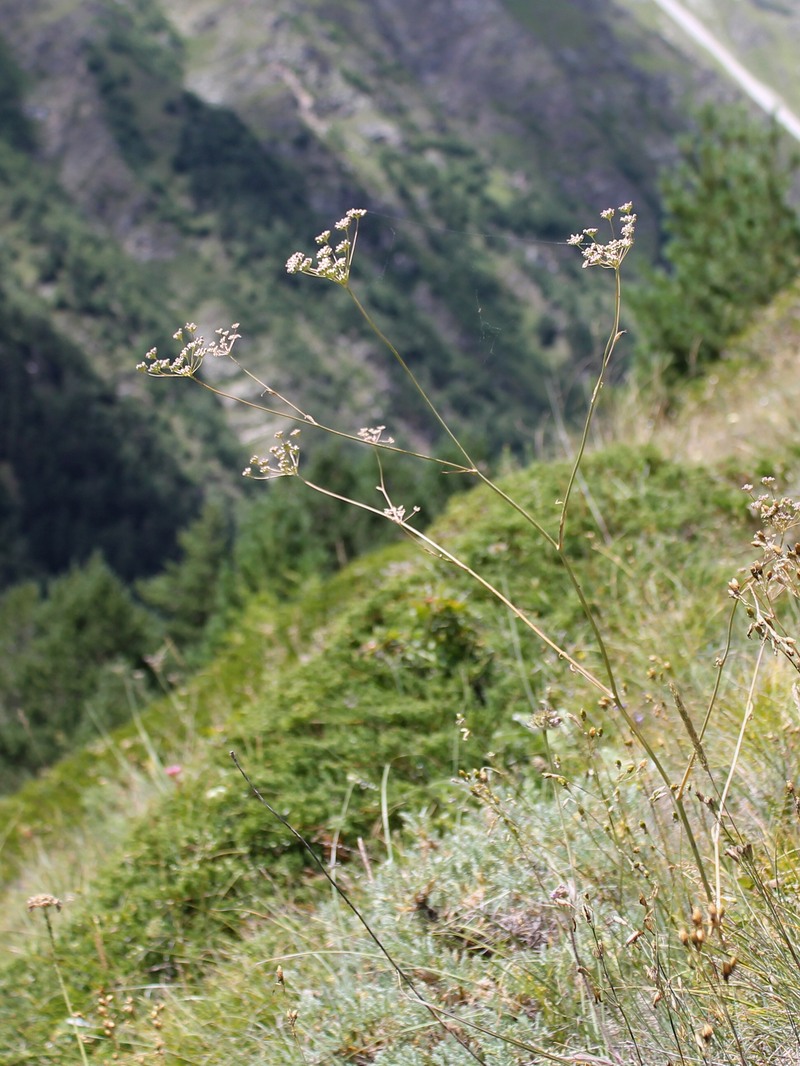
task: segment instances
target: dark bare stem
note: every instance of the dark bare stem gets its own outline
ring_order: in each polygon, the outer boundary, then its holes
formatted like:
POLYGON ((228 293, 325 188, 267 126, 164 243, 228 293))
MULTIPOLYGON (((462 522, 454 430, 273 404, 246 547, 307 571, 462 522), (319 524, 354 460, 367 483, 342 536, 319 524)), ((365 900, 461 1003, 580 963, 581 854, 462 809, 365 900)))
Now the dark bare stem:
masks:
POLYGON ((263 796, 240 763, 235 751, 230 751, 230 757, 255 797, 269 812, 272 816, 286 828, 304 849, 338 895, 358 920, 405 987, 411 992, 416 1002, 430 1013, 436 1022, 447 1034, 457 1041, 474 1060, 486 1066, 485 1060, 473 1050, 466 1038, 457 1031, 458 1027, 468 1028, 514 1047, 533 1053, 547 1061, 566 1066, 576 1066, 590 1063, 594 1066, 614 1066, 609 1060, 574 1053, 564 1057, 541 1048, 496 1032, 428 1002, 419 991, 411 978, 392 956, 348 894, 331 875, 325 865, 304 837, 263 796), (445 1019, 455 1024, 446 1024, 445 1019))
POLYGON ((311 846, 286 818, 269 804, 247 774, 234 751, 230 751, 230 757, 250 789, 257 799, 292 835, 309 855, 315 865, 332 886, 335 892, 352 912, 385 958, 402 983, 411 993, 417 1002, 431 1014, 436 1022, 447 1034, 455 1039, 474 1060, 486 1066, 485 1060, 476 1053, 454 1027, 446 1024, 442 1019, 442 1014, 451 1017, 448 1012, 442 1011, 428 1003, 419 991, 411 978, 395 960, 346 891, 341 887, 311 846))

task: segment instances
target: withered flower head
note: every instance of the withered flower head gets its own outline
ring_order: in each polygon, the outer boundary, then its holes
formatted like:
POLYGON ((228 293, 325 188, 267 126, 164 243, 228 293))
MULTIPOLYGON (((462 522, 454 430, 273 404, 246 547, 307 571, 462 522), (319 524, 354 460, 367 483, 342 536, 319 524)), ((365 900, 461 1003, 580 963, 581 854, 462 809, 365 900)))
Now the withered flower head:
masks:
POLYGON ((62 904, 61 900, 49 894, 38 894, 31 897, 27 900, 27 908, 29 912, 35 909, 46 909, 53 907, 60 911, 62 904))

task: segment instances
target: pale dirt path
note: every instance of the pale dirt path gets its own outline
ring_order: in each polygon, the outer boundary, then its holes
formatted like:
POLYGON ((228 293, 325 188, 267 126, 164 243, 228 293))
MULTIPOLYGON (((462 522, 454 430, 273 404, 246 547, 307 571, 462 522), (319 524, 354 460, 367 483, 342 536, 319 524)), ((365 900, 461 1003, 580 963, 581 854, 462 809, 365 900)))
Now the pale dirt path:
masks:
POLYGON ((676 0, 652 0, 656 4, 717 61, 755 103, 772 116, 794 137, 800 141, 800 117, 790 109, 780 96, 749 72, 739 61, 695 16, 676 0))

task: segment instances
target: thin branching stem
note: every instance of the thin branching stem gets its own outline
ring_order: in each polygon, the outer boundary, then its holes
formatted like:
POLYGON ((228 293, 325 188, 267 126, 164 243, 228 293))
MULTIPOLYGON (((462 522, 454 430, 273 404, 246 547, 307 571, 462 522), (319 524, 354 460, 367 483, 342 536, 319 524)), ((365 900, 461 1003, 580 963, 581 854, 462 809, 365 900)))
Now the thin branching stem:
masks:
POLYGON ((400 353, 379 327, 348 284, 346 290, 369 327, 390 352, 406 374, 413 386, 446 434, 465 459, 467 468, 462 471, 475 476, 530 524, 553 548, 557 548, 557 541, 530 513, 504 491, 480 469, 429 397, 421 384, 400 353))
POLYGON ((345 286, 346 291, 359 311, 381 342, 387 347, 406 374, 417 392, 436 420, 454 445, 463 456, 470 470, 478 471, 475 463, 461 442, 451 429, 423 388, 398 350, 375 322, 357 296, 348 282, 345 286))
POLYGON ((339 494, 301 478, 307 487, 322 494, 392 521, 414 540, 419 543, 434 556, 447 561, 468 575, 508 608, 512 613, 562 660, 566 661, 571 669, 582 676, 608 699, 613 701, 614 697, 613 692, 594 674, 581 664, 562 647, 557 644, 523 611, 508 598, 495 586, 453 553, 413 526, 408 521, 357 500, 339 494))
POLYGON ((371 446, 378 449, 415 458, 447 468, 447 472, 457 474, 475 474, 474 470, 461 464, 425 453, 418 452, 382 442, 365 441, 363 438, 321 423, 309 414, 297 413, 300 409, 294 408, 294 412, 282 411, 226 392, 198 377, 193 378, 203 387, 222 399, 231 400, 242 406, 304 426, 309 426, 336 437, 362 445, 371 446))
POLYGON ((457 1031, 457 1026, 469 1029, 536 1055, 547 1061, 565 1066, 615 1066, 610 1060, 586 1053, 576 1052, 561 1055, 500 1033, 431 1003, 420 993, 413 980, 396 961, 347 892, 331 876, 330 872, 311 846, 298 830, 267 801, 246 772, 235 751, 230 751, 230 757, 256 799, 268 810, 270 814, 288 830, 308 854, 316 866, 330 883, 335 892, 349 908, 387 961, 401 982, 412 994, 415 1001, 429 1012, 445 1033, 455 1039, 474 1060, 486 1066, 486 1062, 457 1031))
MULTIPOLYGON (((432 414, 465 459, 469 473, 474 474, 492 491, 524 518, 552 548, 564 568, 593 634, 609 684, 603 683, 594 673, 587 670, 560 648, 521 610, 474 570, 438 545, 432 550, 467 573, 512 611, 525 625, 600 691, 616 708, 625 724, 652 762, 670 795, 686 834, 708 898, 712 898, 711 886, 681 795, 676 795, 670 775, 645 735, 626 708, 602 631, 565 550, 566 523, 571 495, 585 454, 592 422, 611 358, 622 333, 619 328, 621 311, 621 272, 619 263, 615 269, 615 294, 613 323, 605 346, 599 375, 592 394, 589 409, 561 508, 558 537, 553 537, 531 514, 479 469, 456 435, 450 428, 400 353, 379 327, 354 292, 348 280, 344 287, 367 324, 399 364, 432 414)), ((405 526, 407 532, 420 542, 425 537, 411 526, 405 526)))
MULTIPOLYGON (((430 411, 463 456, 469 468, 466 472, 475 475, 494 493, 524 518, 550 546, 563 566, 594 636, 608 682, 604 684, 594 673, 585 669, 555 643, 521 610, 479 574, 440 545, 430 547, 434 553, 446 558, 486 588, 532 631, 540 639, 594 686, 616 707, 625 724, 652 762, 672 799, 686 834, 708 898, 713 895, 696 839, 680 796, 673 789, 671 776, 646 737, 625 706, 602 631, 584 593, 579 579, 565 551, 566 522, 571 494, 585 453, 592 421, 614 349, 622 334, 619 329, 621 309, 621 273, 618 265, 615 271, 615 298, 613 323, 605 347, 599 375, 594 388, 583 432, 562 505, 558 537, 554 537, 523 507, 480 470, 438 410, 398 350, 380 329, 348 283, 344 286, 366 323, 397 361, 430 411)), ((423 543, 427 538, 411 526, 403 523, 406 532, 423 543)), ((318 491, 327 492, 318 486, 312 486, 318 491)), ((383 513, 359 503, 378 514, 383 513)))
POLYGON ((620 269, 615 271, 616 285, 614 323, 605 348, 600 375, 594 390, 581 444, 573 466, 568 487, 562 507, 558 539, 554 538, 532 515, 490 478, 480 470, 438 410, 398 350, 380 329, 348 283, 345 288, 369 327, 387 348, 401 367, 428 408, 464 457, 470 469, 466 472, 473 473, 494 493, 529 523, 555 551, 566 571, 578 598, 583 612, 593 631, 608 679, 614 703, 619 707, 629 726, 637 732, 635 725, 624 710, 609 654, 602 633, 571 564, 564 551, 564 529, 569 499, 585 450, 594 409, 597 405, 605 374, 616 343, 621 335, 619 329, 621 302, 621 290, 620 269))
POLYGON ((393 957, 350 896, 333 877, 315 851, 298 830, 267 801, 246 772, 235 751, 229 751, 232 761, 255 797, 296 839, 331 885, 334 891, 349 908, 387 961, 401 982, 412 994, 416 1002, 430 1013, 438 1025, 450 1036, 455 1039, 474 1060, 486 1066, 486 1062, 457 1031, 457 1027, 467 1028, 539 1056, 546 1061, 566 1066, 590 1066, 615 1066, 610 1060, 579 1052, 562 1055, 548 1051, 544 1048, 514 1039, 507 1034, 501 1034, 469 1019, 460 1017, 452 1012, 430 1003, 420 992, 412 979, 393 957))
MULTIPOLYGON (((723 675, 732 644, 733 625, 739 600, 734 600, 729 617, 725 646, 722 654, 718 659, 715 681, 698 738, 702 744, 718 697, 723 675)), ((694 749, 691 754, 685 771, 676 795, 679 800, 683 795, 698 752, 694 749)), ((711 782, 716 790, 716 786, 713 777, 709 774, 711 782)))

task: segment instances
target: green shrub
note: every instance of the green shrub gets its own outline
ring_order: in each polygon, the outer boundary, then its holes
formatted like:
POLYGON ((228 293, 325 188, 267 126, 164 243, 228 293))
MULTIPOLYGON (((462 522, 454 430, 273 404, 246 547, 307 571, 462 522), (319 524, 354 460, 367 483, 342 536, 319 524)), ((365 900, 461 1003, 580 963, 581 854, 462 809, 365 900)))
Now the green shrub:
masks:
POLYGON ((639 344, 643 360, 665 361, 671 375, 686 375, 719 356, 728 340, 745 326, 752 314, 795 276, 800 260, 800 219, 789 198, 797 155, 786 150, 785 137, 776 124, 766 130, 736 112, 721 116, 718 109, 709 107, 699 115, 695 135, 683 141, 683 162, 663 183, 666 239, 665 266, 651 275, 649 283, 633 293, 632 300, 640 333, 639 344))
POLYGON ((133 602, 129 592, 99 556, 93 556, 83 568, 76 568, 52 581, 44 598, 32 584, 13 587, 0 598, 0 756, 5 789, 17 784, 21 776, 46 766, 64 753, 86 741, 97 729, 110 729, 128 718, 130 711, 127 687, 132 669, 142 666, 143 655, 155 649, 149 616, 133 602))

